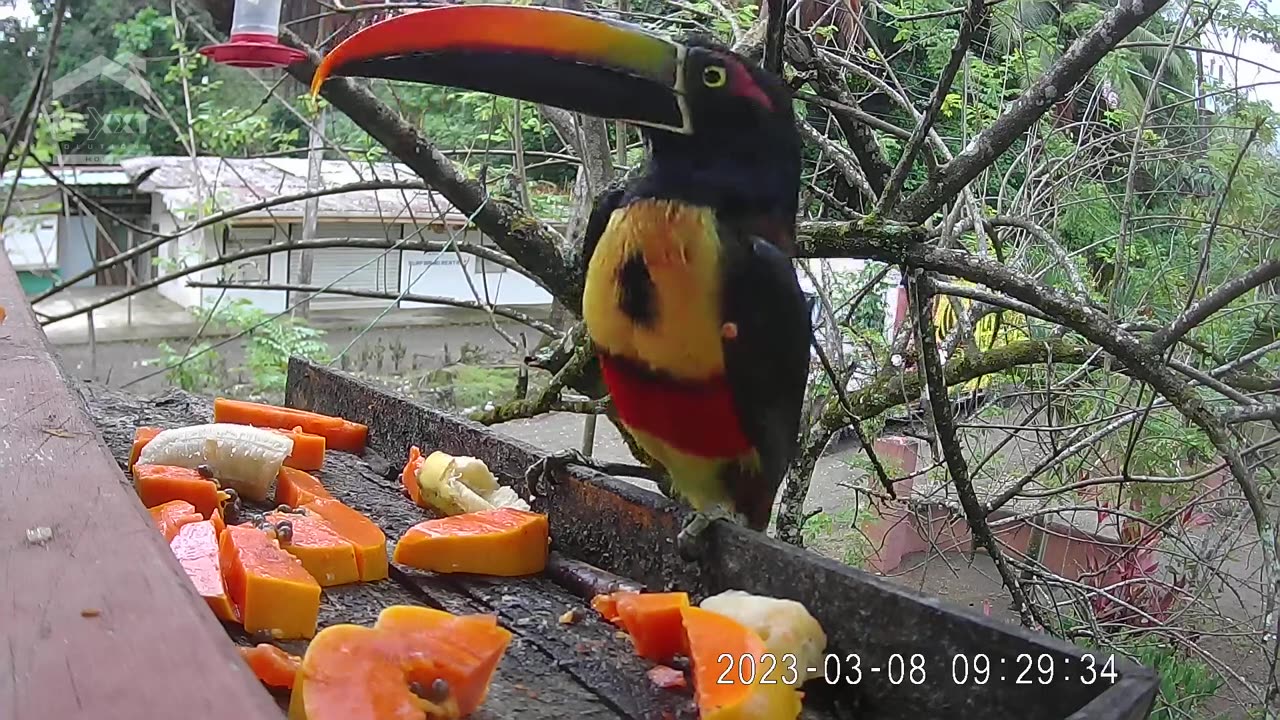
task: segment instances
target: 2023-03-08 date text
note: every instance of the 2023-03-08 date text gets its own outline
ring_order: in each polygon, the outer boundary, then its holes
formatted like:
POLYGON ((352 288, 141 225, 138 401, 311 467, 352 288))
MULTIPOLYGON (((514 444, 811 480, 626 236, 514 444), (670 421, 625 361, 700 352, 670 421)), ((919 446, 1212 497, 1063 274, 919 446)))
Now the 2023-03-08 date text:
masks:
POLYGON ((733 655, 725 652, 717 658, 718 684, 794 684, 801 675, 809 676, 812 682, 856 685, 871 679, 882 678, 889 683, 922 685, 928 682, 947 682, 959 685, 982 685, 996 683, 1023 685, 1047 685, 1072 682, 1084 685, 1110 685, 1118 679, 1114 655, 1083 652, 1075 656, 1059 656, 1046 653, 1024 653, 1008 656, 975 653, 936 658, 920 653, 893 653, 873 659, 853 653, 843 655, 831 653, 824 655, 821 666, 803 665, 794 654, 733 655))

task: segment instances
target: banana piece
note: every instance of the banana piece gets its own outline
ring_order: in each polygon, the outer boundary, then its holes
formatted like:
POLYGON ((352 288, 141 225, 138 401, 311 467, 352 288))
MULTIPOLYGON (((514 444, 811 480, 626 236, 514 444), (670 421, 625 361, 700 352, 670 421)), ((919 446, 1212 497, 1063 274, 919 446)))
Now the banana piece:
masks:
POLYGON ((799 601, 750 594, 739 590, 728 590, 703 600, 700 604, 701 608, 730 617, 756 632, 764 642, 769 653, 778 659, 778 668, 783 671, 779 683, 785 683, 792 678, 791 657, 784 663, 784 656, 794 656, 796 672, 794 686, 802 685, 806 680, 823 675, 823 662, 827 638, 819 623, 799 601), (813 668, 815 672, 807 672, 806 668, 813 668))
POLYGON ((422 500, 431 507, 447 515, 455 515, 493 509, 491 504, 465 484, 462 480, 462 472, 458 467, 456 458, 440 451, 432 452, 418 470, 417 478, 422 500))
POLYGON ((291 437, 258 427, 227 423, 210 423, 165 430, 156 435, 141 451, 137 464, 168 465, 193 469, 205 464, 223 485, 233 488, 245 499, 259 502, 267 500, 271 486, 285 460, 292 451, 294 442, 291 437))
POLYGON ((423 503, 448 516, 507 507, 529 510, 530 506, 511 488, 500 484, 482 460, 467 456, 453 456, 437 450, 427 457, 418 469, 417 479, 423 503))
POLYGON ((518 496, 510 486, 500 486, 485 498, 494 508, 498 508, 509 507, 527 511, 531 509, 528 503, 518 496))
POLYGON ((486 498, 500 487, 499 482, 483 461, 477 458, 466 456, 454 456, 454 460, 459 471, 461 482, 481 496, 486 498))

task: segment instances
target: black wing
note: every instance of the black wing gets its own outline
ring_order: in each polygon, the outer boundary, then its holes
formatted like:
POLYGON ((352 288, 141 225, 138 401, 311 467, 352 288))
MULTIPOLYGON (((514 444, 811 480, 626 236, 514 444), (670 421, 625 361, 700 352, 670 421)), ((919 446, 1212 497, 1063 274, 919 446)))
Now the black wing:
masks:
MULTIPOLYGON (((759 452, 762 465, 760 478, 731 478, 732 482, 763 486, 734 488, 733 494, 741 512, 758 517, 756 524, 766 524, 776 492, 788 465, 797 452, 801 417, 810 364, 811 314, 791 261, 778 247, 757 236, 725 239, 723 302, 725 321, 737 324, 737 337, 724 341, 726 372, 743 430, 759 452)), ((730 232, 721 225, 721 232, 730 232)))

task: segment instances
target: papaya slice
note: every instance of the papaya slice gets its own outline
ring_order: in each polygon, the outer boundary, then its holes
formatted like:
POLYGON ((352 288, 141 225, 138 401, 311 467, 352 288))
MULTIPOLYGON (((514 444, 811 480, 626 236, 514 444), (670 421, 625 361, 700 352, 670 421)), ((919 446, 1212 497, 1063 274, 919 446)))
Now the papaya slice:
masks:
POLYGON ((167 541, 171 542, 176 535, 179 528, 184 524, 205 520, 202 516, 196 512, 195 507, 190 503, 183 500, 173 500, 148 509, 155 524, 167 541))
POLYGON ((273 524, 288 520, 292 529, 290 538, 279 542, 281 548, 301 561, 304 568, 314 577, 322 588, 358 582, 360 578, 355 547, 347 540, 336 532, 328 522, 312 511, 305 511, 306 514, 274 512, 266 514, 265 519, 273 524))
POLYGON ((241 617, 246 632, 268 631, 276 639, 312 638, 316 632, 321 592, 320 586, 298 559, 281 549, 276 541, 257 528, 232 525, 226 527, 220 538, 219 550, 227 590, 241 617))
POLYGON ((407 530, 395 547, 393 562, 415 568, 440 573, 458 572, 502 576, 518 576, 539 573, 544 569, 547 561, 549 532, 546 515, 512 508, 499 509, 469 513, 424 521, 407 530))
POLYGON ((130 471, 132 471, 143 448, 148 443, 157 435, 162 431, 162 428, 144 426, 135 428, 134 438, 128 465, 130 471))
POLYGON ((498 626, 494 616, 476 615, 459 616, 425 607, 393 606, 384 610, 373 628, 348 624, 334 625, 321 630, 309 645, 294 683, 289 710, 289 720, 420 720, 424 718, 456 720, 474 712, 485 699, 491 679, 511 639, 510 632, 498 626))
POLYGON ((682 609, 690 606, 688 594, 683 592, 666 592, 662 593, 621 593, 616 600, 616 609, 622 625, 631 637, 637 654, 656 663, 667 663, 676 655, 686 653, 682 609))
POLYGON ((215 510, 219 509, 228 497, 214 481, 204 478, 197 470, 173 466, 140 464, 133 467, 133 472, 135 488, 144 506, 150 508, 175 500, 183 500, 194 506, 197 513, 207 520, 215 510))
POLYGON ((768 658, 765 642, 753 631, 732 618, 706 609, 691 606, 680 608, 689 656, 691 660, 694 690, 701 720, 794 720, 800 715, 802 693, 782 682, 789 671, 785 663, 768 658), (743 660, 749 656, 755 660, 743 660))
POLYGON ((592 608, 603 616, 605 620, 619 627, 623 627, 617 605, 618 600, 621 596, 629 594, 638 594, 632 591, 620 590, 612 593, 595 595, 591 602, 592 608))
POLYGON ((305 433, 323 436, 329 449, 344 451, 358 454, 364 452, 367 436, 367 426, 336 417, 290 408, 218 397, 214 403, 214 421, 288 430, 299 428, 305 433))
POLYGON ((420 487, 417 478, 418 471, 427 460, 416 445, 410 447, 409 457, 401 476, 402 484, 411 500, 418 506, 423 506, 420 487))
POLYGON ((298 669, 301 664, 301 658, 290 654, 275 646, 267 643, 261 643, 253 647, 239 647, 240 654, 261 682, 271 687, 292 688, 298 669))
POLYGON ((212 522, 203 520, 184 524, 178 528, 175 536, 170 543, 170 548, 197 591, 205 600, 218 619, 229 622, 240 622, 240 616, 231 599, 223 578, 223 571, 219 549, 219 535, 212 522))
POLYGON ((274 498, 277 505, 287 505, 291 507, 301 507, 316 497, 331 498, 332 496, 318 479, 303 470, 283 466, 278 474, 274 498))
POLYGON ((209 519, 213 526, 219 538, 221 537, 221 533, 226 526, 224 518, 221 509, 215 509, 212 515, 209 519))
POLYGON ((294 442, 292 451, 285 461, 286 466, 300 470, 309 471, 320 470, 323 464, 326 447, 326 438, 320 435, 304 432, 299 425, 289 429, 269 428, 276 432, 290 437, 294 442))
POLYGON ((315 513, 327 521, 334 531, 350 542, 355 548, 357 565, 361 582, 371 582, 387 579, 389 572, 385 533, 366 516, 335 499, 329 498, 314 498, 303 505, 304 508, 315 513))
POLYGON ((491 680, 512 638, 511 632, 498 625, 496 616, 489 614, 456 615, 432 608, 400 605, 388 607, 381 612, 374 628, 385 632, 400 643, 399 651, 402 656, 423 656, 434 665, 435 677, 423 686, 430 688, 438 677, 448 684, 450 700, 455 702, 461 715, 466 716, 480 707, 488 692, 491 680))

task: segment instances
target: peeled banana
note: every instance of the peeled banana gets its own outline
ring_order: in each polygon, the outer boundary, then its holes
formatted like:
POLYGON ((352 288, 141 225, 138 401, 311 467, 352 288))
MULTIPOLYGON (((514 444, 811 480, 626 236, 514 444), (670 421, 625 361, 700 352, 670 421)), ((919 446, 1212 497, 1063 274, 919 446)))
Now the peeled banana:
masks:
POLYGON ((285 460, 293 450, 292 437, 257 427, 227 423, 210 423, 165 430, 156 435, 141 451, 137 464, 167 465, 194 469, 205 464, 223 486, 235 489, 240 496, 248 500, 267 501, 272 483, 285 460))
MULTIPOLYGON (((827 639, 822 627, 802 603, 792 600, 752 594, 737 590, 728 590, 703 600, 700 604, 701 608, 730 617, 757 633, 765 643, 768 653, 779 659, 779 668, 783 666, 782 659, 786 656, 794 657, 796 669, 794 685, 802 685, 806 680, 822 675, 824 655, 827 639)), ((787 659, 783 682, 791 679, 791 658, 787 659)))
POLYGON ((417 481, 423 503, 445 515, 456 515, 505 507, 511 507, 528 510, 530 506, 509 487, 500 485, 483 461, 473 457, 461 456, 455 457, 441 451, 435 451, 417 469, 417 481))

